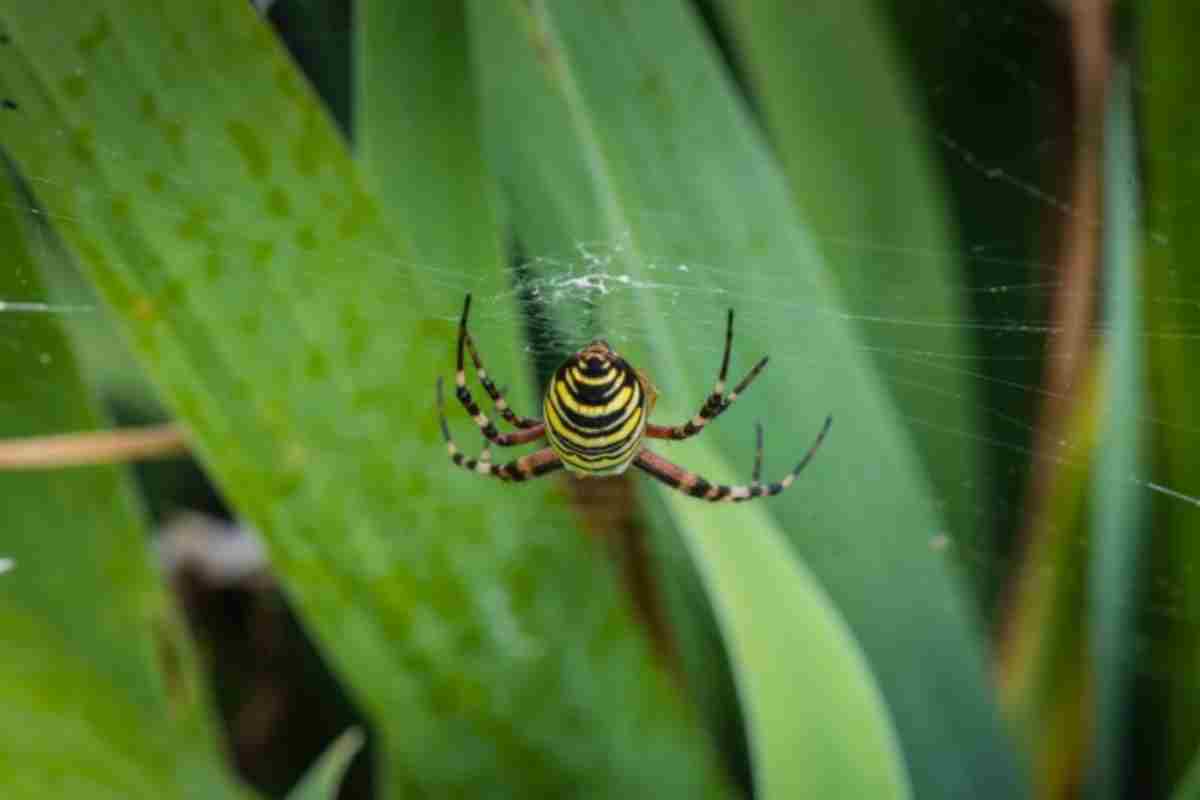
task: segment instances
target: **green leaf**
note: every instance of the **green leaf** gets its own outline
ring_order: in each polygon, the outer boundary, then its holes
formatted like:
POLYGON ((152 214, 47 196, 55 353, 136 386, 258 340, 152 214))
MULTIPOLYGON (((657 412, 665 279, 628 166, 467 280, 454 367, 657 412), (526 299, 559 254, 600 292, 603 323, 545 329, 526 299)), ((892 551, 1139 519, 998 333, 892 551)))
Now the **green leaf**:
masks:
MULTIPOLYGON (((849 629, 813 576, 795 556, 782 532, 766 511, 752 506, 736 523, 746 535, 732 536, 727 524, 695 500, 674 492, 667 498, 711 592, 731 654, 749 728, 758 795, 765 798, 834 797, 908 798, 912 793, 899 745, 877 684, 849 629)), ((703 450, 703 458, 689 465, 706 475, 730 472, 720 459, 703 450)))
MULTIPOLYGON (((273 37, 248 6, 217 1, 162 5, 103 2, 71 15, 51 5, 26 5, 3 19, 10 44, 0 49, 0 91, 19 108, 0 117, 0 135, 126 330, 166 401, 186 425, 200 457, 233 505, 262 533, 286 589, 335 668, 379 729, 381 783, 391 796, 460 794, 718 796, 723 792, 707 744, 650 657, 619 599, 602 554, 578 533, 552 481, 517 487, 489 483, 448 465, 432 409, 434 378, 451 370, 456 314, 468 289, 484 310, 501 290, 494 264, 422 261, 422 216, 394 215, 404 201, 379 205, 328 119, 273 37)), ((473 331, 489 359, 519 334, 512 316, 483 312, 473 331)), ((479 182, 468 153, 453 151, 446 179, 479 182)), ((454 409, 456 431, 472 450, 479 432, 454 409)), ((421 160, 416 136, 392 145, 421 160)), ((486 231, 486 224, 464 215, 462 230, 486 231)))
POLYGON ((1143 315, 1146 330, 1156 334, 1146 336, 1148 381, 1153 390, 1147 410, 1148 419, 1159 420, 1146 460, 1155 467, 1150 488, 1164 489, 1151 497, 1148 511, 1155 533, 1149 544, 1150 587, 1169 587, 1166 599, 1155 590, 1146 602, 1169 604, 1172 613, 1156 618, 1148 639, 1153 649, 1138 660, 1159 666, 1166 679, 1152 687, 1166 724, 1162 748, 1152 751, 1161 759, 1150 772, 1163 776, 1162 792, 1190 765, 1200 742, 1200 629, 1194 622, 1200 615, 1200 585, 1190 568, 1200 560, 1200 511, 1194 498, 1200 497, 1200 481, 1194 437, 1180 434, 1200 429, 1200 370, 1193 341, 1174 332, 1200 330, 1200 304, 1173 301, 1200 297, 1200 272, 1190 267, 1200 256, 1200 176, 1195 166, 1200 158, 1200 120, 1186 106, 1195 95, 1196 75, 1200 73, 1200 52, 1183 32, 1200 30, 1200 6, 1187 0, 1167 0, 1153 4, 1135 4, 1138 11, 1138 86, 1154 86, 1153 93, 1139 92, 1138 113, 1143 132, 1145 235, 1143 246, 1143 315))
MULTIPOLYGON (((0 535, 0 554, 7 566, 0 574, 0 638, 5 644, 0 664, 0 794, 6 798, 86 797, 218 798, 246 796, 223 766, 205 696, 182 630, 152 565, 142 517, 125 473, 112 467, 87 467, 63 471, 0 472, 0 495, 5 498, 5 522, 0 535)), ((0 392, 0 440, 92 429, 106 424, 77 366, 74 350, 57 314, 6 309, 0 316, 0 367, 11 379, 0 392)), ((28 204, 5 168, 0 173, 0 247, 6 255, 0 275, 0 300, 36 304, 46 302, 41 273, 47 261, 61 256, 46 230, 19 213, 28 204)))
POLYGON ((288 794, 288 800, 335 800, 345 773, 354 757, 362 749, 365 739, 361 731, 352 728, 342 734, 326 750, 288 794))
MULTIPOLYGON (((754 418, 767 422, 768 464, 793 464, 831 409, 838 417, 826 444, 797 485, 763 507, 697 507, 680 520, 680 531, 698 561, 729 639, 750 724, 759 788, 803 785, 802 767, 842 747, 831 774, 819 777, 825 787, 840 779, 848 797, 859 787, 857 770, 848 770, 862 741, 886 764, 892 735, 889 717, 869 702, 879 681, 918 797, 1019 796, 1025 791, 986 689, 981 650, 966 604, 932 543, 946 530, 921 463, 857 327, 847 321, 848 306, 797 215, 784 180, 693 20, 679 3, 472 4, 487 140, 526 252, 562 256, 581 243, 608 242, 611 260, 590 277, 606 285, 594 315, 551 265, 540 272, 544 286, 561 287, 573 303, 553 304, 567 346, 601 333, 661 388, 656 419, 676 423, 691 417, 709 391, 718 366, 725 307, 736 304, 735 371, 768 352, 773 363, 736 407, 696 440, 661 452, 715 481, 735 478, 728 465, 752 463, 754 418), (833 601, 837 614, 804 587, 773 587, 785 534, 833 601), (854 662, 837 615, 844 616, 870 666, 833 677, 803 670, 811 651, 833 651, 838 664, 854 662), (744 625, 754 617, 793 624, 824 619, 802 635, 782 626, 772 659, 747 644, 760 634, 744 625), (762 690, 778 662, 795 668, 787 715, 764 715, 775 700, 762 690), (740 552, 753 569, 709 541, 713 536, 762 540, 740 552), (754 613, 738 614, 730 585, 716 580, 736 571, 754 613), (834 698, 848 694, 876 712, 842 720, 834 698), (825 722, 823 739, 805 738, 799 714, 825 722), (773 754, 790 745, 794 764, 786 775, 773 754)), ((880 771, 896 795, 906 789, 894 770, 880 771)))
POLYGON ((876 1, 858 0, 816 5, 799 14, 788 0, 727 1, 722 5, 733 24, 740 60, 748 67, 750 87, 762 108, 770 140, 799 213, 831 279, 841 287, 844 306, 904 420, 933 483, 948 533, 957 545, 971 552, 988 552, 988 531, 980 526, 976 509, 992 500, 977 438, 966 434, 979 429, 974 376, 954 366, 973 354, 973 342, 961 326, 936 323, 966 318, 970 312, 959 288, 963 274, 921 112, 876 1))
POLYGON ((1132 763, 1127 753, 1133 663, 1126 654, 1136 647, 1131 593, 1137 582, 1145 489, 1129 477, 1146 473, 1141 429, 1145 416, 1141 309, 1144 302, 1141 286, 1139 196, 1130 75, 1123 64, 1114 72, 1105 127, 1105 314, 1108 324, 1104 344, 1105 363, 1103 420, 1093 493, 1093 539, 1089 604, 1091 613, 1090 644, 1096 697, 1092 782, 1096 798, 1119 797, 1128 780, 1126 764, 1132 763))

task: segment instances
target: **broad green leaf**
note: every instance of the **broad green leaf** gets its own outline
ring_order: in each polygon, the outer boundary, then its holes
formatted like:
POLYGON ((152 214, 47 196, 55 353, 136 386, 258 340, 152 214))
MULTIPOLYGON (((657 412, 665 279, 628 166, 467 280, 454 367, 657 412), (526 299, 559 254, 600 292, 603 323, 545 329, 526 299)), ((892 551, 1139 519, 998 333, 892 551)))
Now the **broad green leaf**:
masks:
MULTIPOLYGON (((0 91, 19 107, 0 117, 0 134, 87 271, 123 323, 152 378, 190 433, 199 455, 230 501, 265 536, 275 568, 304 619, 381 734, 380 767, 389 796, 493 793, 718 796, 722 791, 705 742, 635 634, 602 557, 575 529, 551 480, 518 487, 495 485, 448 465, 433 411, 433 378, 450 373, 457 310, 467 289, 486 310, 495 266, 423 261, 419 218, 391 218, 400 204, 378 205, 327 118, 272 36, 247 6, 220 2, 161 4, 94 3, 83 13, 30 4, 4 18, 9 45, 0 48, 0 91)), ((486 355, 519 334, 511 315, 480 313, 475 333, 486 355)), ((461 442, 474 450, 480 434, 452 408, 461 442)), ((479 180, 471 168, 449 179, 479 180)), ((469 219, 463 230, 487 230, 469 219)))
POLYGON ((288 800, 335 800, 345 773, 354 757, 361 749, 365 739, 361 731, 350 728, 332 743, 288 794, 288 800))
MULTIPOLYGON (((660 389, 656 420, 679 423, 693 415, 710 389, 718 365, 725 307, 738 306, 733 372, 744 371, 759 353, 771 353, 773 363, 737 406, 695 441, 679 446, 651 444, 685 467, 700 466, 710 480, 747 479, 753 451, 752 419, 766 420, 768 470, 778 473, 804 450, 831 409, 837 418, 827 443, 796 486, 762 508, 707 506, 694 510, 709 523, 701 530, 690 518, 679 526, 713 592, 713 604, 727 626, 733 622, 727 588, 712 579, 735 568, 705 538, 789 538, 863 649, 870 670, 851 671, 860 698, 872 696, 871 675, 879 682, 908 764, 922 766, 913 783, 915 796, 1020 795, 1019 777, 985 688, 982 655, 965 603, 932 544, 945 529, 921 464, 889 395, 854 327, 840 311, 846 307, 792 203, 785 183, 694 21, 679 3, 554 3, 533 5, 478 3, 472 5, 489 150, 510 199, 515 226, 528 253, 561 256, 579 243, 612 242, 611 292, 596 300, 598 322, 589 324, 581 297, 554 306, 568 345, 602 333, 634 364, 645 369, 660 389)), ((742 697, 751 723, 759 786, 797 785, 803 776, 776 777, 772 743, 789 742, 797 764, 839 745, 852 755, 863 741, 880 746, 893 736, 887 713, 841 718, 828 677, 802 671, 811 650, 834 650, 851 659, 837 619, 827 619, 816 642, 781 628, 776 646, 787 649, 801 697, 789 710, 825 721, 823 740, 804 739, 798 721, 754 716, 772 697, 742 697)), ((778 574, 766 554, 783 551, 779 543, 749 550, 763 560, 739 574, 763 619, 775 618, 773 603, 789 606, 785 619, 820 618, 830 607, 799 607, 795 588, 782 600, 765 576, 778 574)), ((775 666, 735 651, 740 685, 746 691, 775 666)), ((541 269, 547 284, 565 278, 550 265, 541 269)), ((841 771, 849 797, 859 773, 841 771)), ((732 647, 744 632, 725 628, 732 647)))
MULTIPOLYGON (((91 467, 62 470, 0 473, 5 519, 0 535, 0 555, 8 565, 0 576, 0 636, 5 652, 0 661, 0 795, 6 798, 99 797, 219 798, 247 796, 226 771, 207 706, 206 689, 199 681, 180 623, 152 566, 143 520, 126 475, 116 468, 91 467)), ((0 312, 0 363, 9 379, 0 393, 0 440, 92 429, 106 425, 80 372, 60 315, 19 309, 0 312)), ((46 301, 41 269, 60 254, 45 231, 20 213, 27 204, 7 169, 0 170, 0 247, 6 255, 0 275, 0 300, 35 306, 46 301)))
MULTIPOLYGON (((796 558, 786 538, 764 510, 752 506, 744 517, 746 536, 730 536, 728 525, 692 499, 676 493, 667 497, 668 505, 688 537, 688 544, 710 590, 730 650, 747 719, 758 795, 765 798, 836 797, 908 798, 911 790, 902 755, 884 703, 864 657, 843 620, 810 572, 796 558)), ((694 467, 710 475, 728 471, 727 466, 706 450, 694 467)))
POLYGON ((1112 81, 1105 129, 1104 164, 1106 209, 1104 230, 1105 304, 1108 332, 1104 339, 1105 362, 1103 424, 1093 487, 1093 540, 1089 596, 1091 663, 1095 684, 1095 731, 1092 754, 1092 787, 1096 798, 1117 798, 1128 783, 1128 741, 1133 663, 1127 655, 1135 646, 1132 594, 1137 582, 1145 489, 1129 477, 1146 473, 1142 449, 1142 427, 1145 420, 1141 267, 1139 256, 1139 196, 1130 75, 1123 64, 1112 81))
POLYGON ((1159 420, 1147 459, 1155 468, 1152 485, 1167 490, 1153 495, 1148 510, 1155 532, 1149 546, 1151 605, 1161 600, 1160 587, 1169 587, 1171 614, 1155 618, 1150 639, 1153 649, 1143 659, 1156 664, 1168 678, 1152 687, 1165 716, 1166 732, 1153 773, 1171 782, 1189 766, 1200 743, 1200 601, 1200 583, 1195 580, 1193 566, 1200 561, 1200 509, 1192 498, 1200 497, 1200 470, 1196 469, 1195 431, 1200 429, 1200 366, 1193 339, 1174 332, 1200 329, 1200 306, 1189 301, 1200 296, 1200 272, 1192 267, 1200 256, 1200 118, 1188 110, 1200 71, 1200 53, 1186 32, 1200 31, 1200 6, 1188 0, 1166 0, 1149 4, 1136 4, 1139 23, 1137 86, 1153 86, 1153 92, 1138 92, 1138 115, 1143 127, 1144 188, 1143 312, 1146 330, 1148 382, 1155 389, 1146 410, 1149 419, 1159 420))
POLYGON ((875 360, 875 368, 894 398, 933 482, 948 532, 957 545, 971 552, 988 552, 987 530, 980 527, 977 509, 992 499, 977 439, 969 434, 979 429, 974 377, 957 366, 973 353, 973 339, 963 327, 937 323, 965 318, 969 312, 960 291, 961 267, 917 100, 906 82, 907 76, 875 0, 857 0, 815 5, 799 14, 789 0, 726 0, 723 6, 734 30, 738 57, 748 68, 750 89, 761 104, 770 139, 794 201, 831 278, 840 286, 846 313, 857 321, 858 335, 875 360))

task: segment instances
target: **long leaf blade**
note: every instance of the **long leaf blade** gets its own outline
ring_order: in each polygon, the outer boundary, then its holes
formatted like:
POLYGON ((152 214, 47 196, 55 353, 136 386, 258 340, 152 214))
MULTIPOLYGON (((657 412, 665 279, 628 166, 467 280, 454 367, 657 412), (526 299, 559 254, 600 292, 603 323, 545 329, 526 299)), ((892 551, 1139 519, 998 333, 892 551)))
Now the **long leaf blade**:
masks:
MULTIPOLYGON (((721 465, 751 462, 753 441, 747 419, 768 419, 768 440, 803 447, 833 405, 839 418, 826 446, 795 489, 770 503, 770 516, 793 540, 848 622, 875 670, 906 749, 923 768, 916 795, 1019 791, 1020 781, 985 686, 981 654, 966 607, 930 543, 944 529, 922 468, 854 329, 843 323, 845 307, 788 200, 785 185, 715 64, 710 50, 678 4, 541 4, 531 9, 475 4, 488 131, 523 240, 531 253, 568 254, 577 243, 614 242, 612 262, 589 277, 617 288, 594 301, 610 328, 588 324, 581 301, 555 307, 568 344, 603 333, 663 388, 655 413, 667 421, 687 420, 712 384, 726 303, 739 304, 736 353, 772 352, 772 366, 722 422, 706 429, 701 441, 673 451, 685 465, 713 465, 709 480, 729 480, 721 465), (961 754, 942 783, 945 753, 961 754), (777 359, 777 347, 798 341, 813 344, 798 352, 793 344, 777 359), (622 335, 621 322, 639 335, 622 335)), ((753 512, 720 508, 703 512, 720 515, 728 536, 773 535, 753 512)), ((577 301, 568 284, 578 273, 555 273, 551 261, 543 282, 577 301)))
MULTIPOLYGON (((0 550, 7 567, 0 576, 0 635, 6 651, 0 662, 0 794, 9 798, 82 797, 238 797, 244 795, 220 758, 216 730, 183 631, 152 565, 141 514, 127 476, 112 466, 52 471, 0 472, 0 496, 4 496, 5 520, 0 536, 0 550)), ((12 378, 0 392, 0 440, 92 429, 107 424, 79 369, 72 342, 45 291, 42 273, 61 253, 49 233, 20 212, 26 204, 6 168, 0 168, 0 246, 7 255, 0 276, 0 298, 46 311, 0 312, 0 368, 12 378)))
MULTIPOLYGON (((383 783, 392 794, 499 792, 557 794, 586 785, 610 793, 677 791, 686 796, 720 795, 705 744, 634 632, 597 550, 582 540, 548 480, 513 491, 450 467, 433 414, 433 381, 451 365, 455 314, 466 290, 490 285, 469 268, 445 270, 414 255, 409 220, 386 220, 329 121, 270 33, 246 6, 214 1, 194 4, 96 3, 81 15, 46 6, 25 6, 4 18, 9 46, 0 49, 0 89, 20 110, 0 118, 0 133, 107 301, 121 317, 150 373, 189 430, 198 452, 233 504, 261 531, 292 599, 381 732, 383 783)), ((514 338, 512 317, 480 315, 476 336, 514 338)))

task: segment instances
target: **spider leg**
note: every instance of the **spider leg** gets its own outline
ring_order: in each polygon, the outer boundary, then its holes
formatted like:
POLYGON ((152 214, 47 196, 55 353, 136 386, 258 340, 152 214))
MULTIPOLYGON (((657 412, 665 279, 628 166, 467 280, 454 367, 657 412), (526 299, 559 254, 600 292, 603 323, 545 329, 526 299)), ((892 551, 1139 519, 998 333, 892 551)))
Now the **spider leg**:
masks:
POLYGON ((796 467, 779 481, 763 484, 758 481, 758 474, 761 463, 761 426, 758 452, 756 456, 755 481, 748 485, 731 485, 714 484, 697 474, 684 469, 644 448, 632 463, 636 466, 667 485, 690 496, 713 502, 739 502, 759 497, 776 495, 788 488, 813 457, 825 438, 832 424, 832 416, 828 416, 815 440, 796 467))
POLYGON ((679 440, 689 438, 699 433, 705 426, 728 409, 762 371, 768 363, 768 357, 763 357, 735 387, 732 392, 725 394, 725 386, 731 351, 734 312, 731 308, 728 312, 724 352, 717 381, 712 392, 705 401, 697 415, 683 425, 667 426, 648 424, 645 433, 650 438, 679 440))
MULTIPOLYGON (((481 411, 467 387, 463 359, 464 339, 469 339, 466 330, 466 323, 470 305, 471 294, 467 295, 460 324, 457 356, 456 387, 456 396, 460 402, 478 426, 485 437, 491 442, 501 446, 509 446, 531 442, 542 436, 544 432, 544 424, 535 420, 533 425, 512 433, 501 433, 489 417, 481 411)), ((438 385, 439 399, 442 384, 439 378, 438 385)))
POLYGON ((480 462, 491 463, 492 455, 490 441, 485 437, 483 437, 483 444, 478 459, 480 462))
POLYGON ((764 447, 763 446, 764 439, 763 432, 763 425, 759 422, 755 422, 756 440, 756 453, 752 476, 752 486, 756 487, 761 485, 761 473, 764 447))
POLYGON ((492 400, 495 408, 507 422, 520 429, 533 428, 540 424, 540 420, 515 414, 509 407, 503 390, 499 390, 489 376, 467 328, 467 322, 472 296, 468 293, 465 300, 459 328, 456 381, 459 391, 460 401, 466 384, 463 351, 465 345, 477 370, 477 375, 485 390, 492 400))
POLYGON ((444 412, 442 383, 439 378, 437 390, 439 422, 450 460, 456 465, 475 473, 493 477, 506 482, 519 482, 544 475, 562 468, 563 464, 551 448, 547 447, 500 465, 493 464, 490 460, 490 449, 486 446, 478 458, 467 458, 451 437, 444 412))

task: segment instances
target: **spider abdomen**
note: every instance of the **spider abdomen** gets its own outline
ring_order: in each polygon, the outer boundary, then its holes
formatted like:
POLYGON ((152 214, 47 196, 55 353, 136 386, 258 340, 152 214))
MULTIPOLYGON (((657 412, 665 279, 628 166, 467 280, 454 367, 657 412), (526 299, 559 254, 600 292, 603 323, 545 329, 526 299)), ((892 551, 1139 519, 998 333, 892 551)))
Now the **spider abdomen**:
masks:
POLYGON ((622 473, 638 455, 646 424, 647 398, 637 373, 602 342, 596 342, 569 359, 554 374, 544 400, 544 410, 547 440, 568 469, 583 476, 602 476, 622 473))

